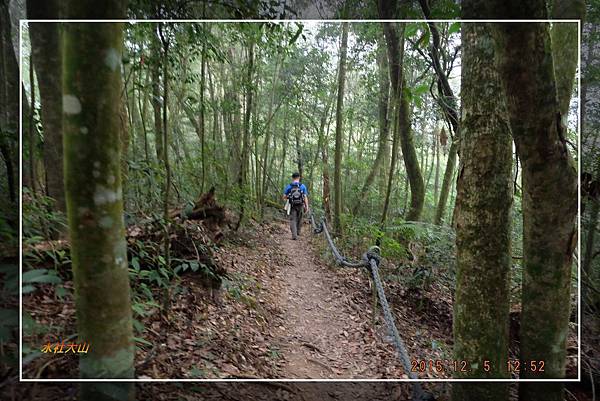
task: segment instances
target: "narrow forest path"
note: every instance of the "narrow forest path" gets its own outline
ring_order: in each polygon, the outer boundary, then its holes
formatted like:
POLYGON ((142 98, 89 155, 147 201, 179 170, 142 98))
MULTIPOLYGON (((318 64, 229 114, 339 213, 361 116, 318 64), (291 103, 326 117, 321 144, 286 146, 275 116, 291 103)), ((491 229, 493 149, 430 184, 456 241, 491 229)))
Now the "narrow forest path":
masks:
POLYGON ((322 261, 315 249, 314 238, 309 225, 305 224, 298 240, 292 240, 287 222, 279 225, 277 249, 285 257, 286 263, 282 266, 277 266, 277 275, 281 282, 281 290, 278 298, 281 311, 280 335, 277 339, 284 359, 281 376, 291 378, 381 378, 381 372, 372 365, 382 363, 383 353, 387 357, 389 365, 391 346, 383 342, 379 330, 373 330, 371 323, 371 307, 368 294, 368 281, 365 274, 359 270, 345 271, 334 270, 322 261), (353 278, 346 275, 353 274, 355 279, 360 280, 363 294, 359 294, 347 288, 348 280, 353 278))

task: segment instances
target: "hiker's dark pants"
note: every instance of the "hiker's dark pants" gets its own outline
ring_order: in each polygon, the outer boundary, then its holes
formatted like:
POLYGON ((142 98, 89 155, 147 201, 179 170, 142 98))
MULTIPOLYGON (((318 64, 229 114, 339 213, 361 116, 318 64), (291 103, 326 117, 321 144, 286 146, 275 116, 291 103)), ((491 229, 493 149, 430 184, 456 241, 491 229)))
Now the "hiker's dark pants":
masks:
POLYGON ((296 239, 298 235, 300 235, 302 221, 303 213, 303 206, 292 206, 290 212, 290 227, 293 239, 296 239))

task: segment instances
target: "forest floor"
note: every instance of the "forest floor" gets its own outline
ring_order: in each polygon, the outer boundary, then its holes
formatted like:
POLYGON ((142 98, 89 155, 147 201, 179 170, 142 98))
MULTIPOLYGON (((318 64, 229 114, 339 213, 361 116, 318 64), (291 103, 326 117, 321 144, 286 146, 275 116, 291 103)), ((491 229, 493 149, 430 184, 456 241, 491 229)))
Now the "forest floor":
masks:
MULTIPOLYGON (((172 283, 166 303, 164 289, 154 288, 155 300, 164 305, 148 307, 144 314, 136 317, 144 327, 137 332, 136 373, 138 378, 256 379, 260 378, 343 379, 395 379, 407 377, 389 337, 379 308, 373 317, 371 284, 367 270, 342 268, 335 266, 322 237, 314 235, 306 221, 298 241, 292 241, 287 221, 274 217, 270 223, 251 223, 238 233, 231 232, 213 254, 216 263, 228 273, 216 295, 211 293, 202 277, 195 273, 184 273, 172 283)), ((428 290, 409 288, 391 276, 402 274, 392 263, 383 263, 381 267, 386 293, 400 333, 413 360, 450 360, 452 346, 451 297, 435 283, 428 290)), ((33 335, 24 338, 24 344, 32 349, 76 334, 72 281, 66 281, 67 295, 58 299, 52 285, 45 284, 23 297, 24 308, 35 321, 33 335)), ((77 358, 65 355, 42 354, 26 363, 23 377, 52 378, 78 377, 77 358)), ((395 392, 406 393, 410 387, 367 383, 333 389, 328 399, 384 399, 395 392)), ((320 386, 307 384, 302 389, 303 397, 295 398, 296 387, 276 384, 269 391, 284 392, 292 399, 319 399, 320 386)), ((453 372, 426 369, 418 375, 423 378, 448 378, 453 372)), ((447 387, 437 383, 429 383, 424 385, 440 399, 446 399, 447 387)), ((229 391, 214 385, 209 392, 229 391)), ((172 399, 167 393, 160 399, 172 399)))
MULTIPOLYGON (((299 240, 293 242, 286 221, 277 220, 268 224, 254 224, 238 234, 231 234, 226 242, 215 251, 214 258, 219 265, 227 270, 227 278, 216 296, 212 297, 201 277, 193 273, 183 274, 169 291, 168 312, 161 312, 161 307, 150 308, 143 316, 136 316, 145 328, 135 336, 141 338, 136 355, 136 373, 140 378, 373 378, 407 378, 390 341, 383 321, 378 314, 373 322, 371 290, 368 274, 365 270, 339 268, 324 262, 329 256, 324 254, 322 238, 313 235, 307 223, 299 240)), ((66 281, 65 286, 70 292, 61 299, 57 298, 52 285, 40 285, 38 290, 24 296, 24 310, 29 312, 34 322, 33 335, 25 338, 24 343, 39 349, 48 342, 53 343, 76 333, 72 282, 66 281)), ((389 301, 394 305, 398 327, 414 359, 441 357, 441 346, 432 355, 431 343, 441 344, 450 337, 449 317, 432 316, 427 321, 420 318, 410 297, 399 297, 394 290, 389 301)), ((77 377, 77 359, 65 355, 41 354, 25 366, 24 377, 56 378, 77 377)), ((422 377, 447 377, 448 373, 423 372, 422 377)), ((164 291, 154 289, 156 301, 164 299, 164 291)))

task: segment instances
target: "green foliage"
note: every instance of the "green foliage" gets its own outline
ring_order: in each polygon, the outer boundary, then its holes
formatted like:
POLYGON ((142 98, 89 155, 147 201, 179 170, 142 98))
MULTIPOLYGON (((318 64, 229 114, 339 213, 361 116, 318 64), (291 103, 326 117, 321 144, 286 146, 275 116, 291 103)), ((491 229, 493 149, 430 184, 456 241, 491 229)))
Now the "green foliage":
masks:
POLYGON ((168 288, 172 279, 177 274, 173 269, 167 266, 166 261, 162 253, 162 244, 152 241, 145 241, 137 239, 129 244, 128 250, 131 255, 129 265, 130 280, 133 284, 134 289, 139 287, 142 293, 150 297, 149 288, 154 285, 160 288, 168 288))
POLYGON ((45 239, 49 239, 54 237, 66 230, 66 217, 63 213, 55 211, 54 203, 54 199, 40 194, 33 196, 29 188, 23 187, 23 237, 28 238, 37 237, 45 239))

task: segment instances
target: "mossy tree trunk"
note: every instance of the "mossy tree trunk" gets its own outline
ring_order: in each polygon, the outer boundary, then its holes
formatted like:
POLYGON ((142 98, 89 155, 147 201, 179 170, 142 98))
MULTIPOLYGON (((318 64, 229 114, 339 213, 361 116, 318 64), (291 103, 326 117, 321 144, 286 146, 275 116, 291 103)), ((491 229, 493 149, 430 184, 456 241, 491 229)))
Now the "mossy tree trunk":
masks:
POLYGON ((449 147, 447 163, 442 182, 439 198, 435 213, 434 224, 440 225, 445 214, 449 195, 451 193, 452 179, 454 175, 457 160, 458 140, 454 139, 449 147))
POLYGON ((336 129, 335 144, 334 167, 334 229, 336 233, 340 234, 342 229, 341 224, 342 202, 342 179, 341 172, 342 168, 343 126, 343 106, 344 100, 345 78, 346 63, 348 36, 348 23, 342 23, 342 28, 338 74, 337 102, 336 113, 336 129))
MULTIPOLYGON (((510 243, 511 234, 512 174, 512 144, 504 99, 496 95, 501 89, 494 63, 494 50, 488 25, 470 23, 462 25, 462 78, 461 97, 462 101, 461 126, 461 158, 457 188, 456 208, 457 258, 456 287, 454 306, 454 360, 467 361, 471 370, 467 372, 455 372, 457 378, 509 378, 507 369, 509 334, 509 273, 511 264, 510 243)), ((508 400, 508 387, 505 383, 472 386, 465 383, 455 383, 452 388, 452 398, 457 401, 480 400, 508 400)))
POLYGON ((373 163, 370 171, 363 185, 361 190, 357 195, 357 199, 353 209, 353 215, 357 215, 367 195, 367 193, 373 184, 377 175, 381 168, 384 159, 389 133, 389 115, 388 117, 390 83, 388 70, 385 44, 383 38, 378 41, 377 60, 379 83, 379 100, 378 104, 379 124, 379 136, 378 147, 376 157, 373 163))
MULTIPOLYGON (((396 111, 394 116, 397 120, 394 125, 398 131, 406 173, 409 181, 411 194, 410 199, 410 208, 404 219, 411 221, 416 221, 420 219, 423 207, 425 194, 423 177, 415 149, 410 118, 410 109, 406 87, 406 82, 403 72, 403 63, 404 25, 402 25, 401 32, 399 37, 394 23, 383 23, 383 29, 387 44, 391 86, 396 111)), ((380 16, 383 18, 391 18, 392 14, 389 3, 379 0, 380 16)))
MULTIPOLYGON (((62 142, 62 76, 60 30, 59 23, 30 23, 29 28, 31 44, 32 59, 37 75, 39 87, 44 140, 43 154, 47 185, 46 191, 49 196, 55 199, 56 210, 65 211, 65 201, 62 162, 63 157, 62 142)), ((33 0, 27 2, 27 15, 30 19, 53 18, 59 19, 59 5, 57 0, 33 0)))
MULTIPOLYGON (((116 23, 69 23, 64 27, 64 67, 63 94, 65 177, 67 209, 70 234, 79 339, 91 344, 89 352, 80 358, 80 377, 85 378, 132 378, 134 374, 134 350, 127 255, 123 217, 120 155, 121 151, 120 136, 121 124, 119 119, 121 80, 121 62, 123 42, 123 25, 116 23)), ((84 385, 82 399, 133 399, 133 386, 121 386, 113 394, 107 386, 84 385)), ((113 13, 125 9, 121 1, 111 1, 101 5, 111 9, 113 13)), ((71 15, 76 15, 85 4, 73 1, 69 4, 71 15)))
MULTIPOLYGON (((564 118, 565 111, 557 94, 563 79, 573 80, 555 69, 554 58, 569 57, 567 53, 553 56, 549 23, 520 24, 519 23, 493 24, 493 29, 498 57, 498 66, 507 100, 507 108, 517 152, 522 164, 523 196, 523 263, 522 308, 520 337, 522 363, 529 364, 533 361, 545 361, 544 372, 522 372, 522 378, 561 378, 565 376, 566 344, 569 328, 571 281, 574 248, 577 242, 576 220, 577 210, 577 181, 576 168, 567 146, 564 118)), ((525 3, 490 2, 488 13, 510 18, 515 16, 539 19, 547 19, 546 1, 537 0, 525 3)), ((523 383, 520 387, 520 399, 529 401, 534 400, 558 401, 564 398, 563 385, 559 383, 523 383)))
POLYGON ((17 192, 18 188, 18 150, 16 145, 18 142, 19 120, 19 82, 15 79, 19 74, 17 60, 11 38, 11 26, 8 0, 2 0, 0 4, 0 125, 0 151, 5 167, 7 178, 7 194, 11 204, 15 205, 18 200, 17 192))

